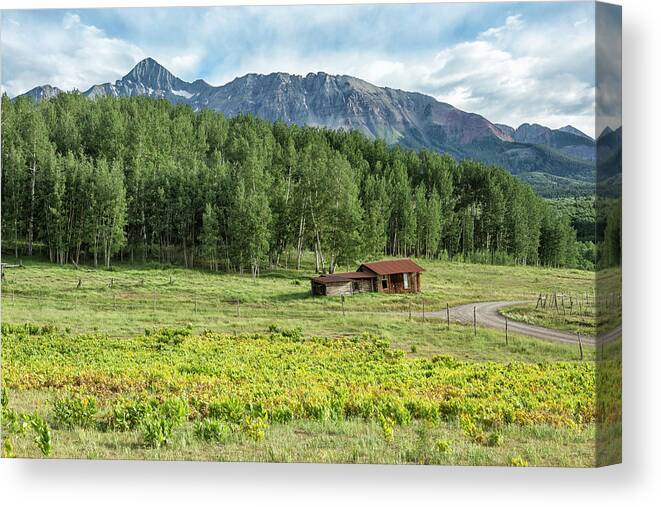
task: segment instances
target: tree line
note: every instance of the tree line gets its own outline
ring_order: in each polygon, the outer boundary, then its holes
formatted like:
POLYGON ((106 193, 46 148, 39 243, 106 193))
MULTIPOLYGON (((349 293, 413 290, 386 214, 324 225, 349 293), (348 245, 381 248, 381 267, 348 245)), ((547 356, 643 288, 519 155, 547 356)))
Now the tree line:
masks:
POLYGON ((2 99, 2 246, 18 255, 44 251, 54 263, 92 262, 110 267, 113 259, 178 263, 187 267, 204 264, 213 269, 251 271, 255 277, 264 266, 288 265, 300 267, 303 253, 312 251, 318 272, 333 272, 337 266, 388 255, 459 259, 483 262, 588 267, 568 215, 559 212, 504 169, 472 161, 458 162, 448 155, 392 147, 354 131, 339 131, 267 122, 251 116, 226 117, 212 111, 193 111, 190 107, 142 97, 86 99, 77 93, 64 93, 38 104, 27 98, 2 99))

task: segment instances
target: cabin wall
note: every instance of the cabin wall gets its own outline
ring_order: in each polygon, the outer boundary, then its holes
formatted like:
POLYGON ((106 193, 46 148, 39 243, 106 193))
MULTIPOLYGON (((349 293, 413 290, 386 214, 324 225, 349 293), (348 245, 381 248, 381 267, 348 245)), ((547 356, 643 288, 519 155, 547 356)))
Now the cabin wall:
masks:
POLYGON ((369 292, 373 292, 373 279, 355 279, 352 283, 352 287, 353 293, 369 292))
POLYGON ((326 286, 323 284, 312 281, 311 284, 312 295, 315 296, 322 296, 326 295, 326 286))
POLYGON ((326 283, 326 296, 333 296, 346 294, 348 295, 352 294, 352 286, 351 282, 347 281, 348 282, 326 283))
MULTIPOLYGON (((397 273, 390 275, 386 275, 388 282, 388 289, 382 289, 383 292, 390 293, 415 293, 420 292, 420 273, 409 273, 409 288, 404 287, 404 273, 397 273)), ((381 280, 379 280, 380 288, 381 286, 381 280)))

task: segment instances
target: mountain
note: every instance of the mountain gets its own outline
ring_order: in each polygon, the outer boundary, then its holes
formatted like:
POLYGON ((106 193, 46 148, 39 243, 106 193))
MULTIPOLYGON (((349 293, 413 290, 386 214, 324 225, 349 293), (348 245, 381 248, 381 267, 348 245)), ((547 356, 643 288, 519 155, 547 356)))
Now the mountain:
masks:
POLYGON ((569 126, 554 130, 538 124, 532 124, 524 123, 516 129, 512 137, 515 141, 528 144, 541 145, 556 149, 563 153, 569 157, 592 161, 596 160, 595 142, 588 136, 573 127, 569 126))
POLYGON ((34 88, 23 94, 23 96, 29 97, 36 101, 46 100, 56 96, 62 92, 62 90, 56 87, 46 84, 47 85, 38 86, 34 88))
POLYGON ((568 125, 557 129, 557 130, 568 133, 583 137, 589 140, 593 140, 592 138, 578 129, 570 125, 568 125))
POLYGON ((620 125, 616 130, 606 127, 599 136, 597 140, 597 151, 598 155, 597 168, 597 183, 599 190, 600 196, 617 197, 621 197, 622 171, 622 128, 620 125))
MULTIPOLYGON (((213 86, 202 80, 187 82, 175 76, 153 59, 147 58, 138 63, 130 72, 114 83, 104 83, 91 87, 82 94, 91 98, 105 95, 118 97, 143 96, 166 99, 171 102, 188 104, 195 110, 210 109, 232 116, 249 113, 266 120, 338 129, 355 129, 372 138, 383 138, 387 143, 415 149, 429 149, 448 153, 458 159, 471 158, 505 166, 513 173, 523 178, 529 173, 535 173, 534 186, 542 194, 556 195, 559 187, 554 177, 563 178, 563 194, 571 185, 566 182, 576 181, 576 193, 584 193, 583 187, 594 179, 594 140, 570 126, 556 131, 543 126, 525 124, 516 129, 503 124, 494 124, 480 115, 463 111, 424 94, 377 86, 352 76, 310 73, 305 76, 277 73, 267 75, 247 74, 221 86, 213 86)), ((42 94, 32 90, 26 94, 37 100, 47 99, 60 92, 47 92, 44 86, 42 94)))

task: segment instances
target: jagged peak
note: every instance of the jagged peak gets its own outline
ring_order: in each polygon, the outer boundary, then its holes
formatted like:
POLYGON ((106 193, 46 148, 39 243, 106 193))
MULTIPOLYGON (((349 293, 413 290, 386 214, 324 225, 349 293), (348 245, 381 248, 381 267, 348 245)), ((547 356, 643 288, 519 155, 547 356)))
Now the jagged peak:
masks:
POLYGON ((147 57, 136 64, 122 79, 122 81, 128 81, 137 82, 157 88, 164 84, 171 85, 177 78, 168 70, 151 57, 147 57))

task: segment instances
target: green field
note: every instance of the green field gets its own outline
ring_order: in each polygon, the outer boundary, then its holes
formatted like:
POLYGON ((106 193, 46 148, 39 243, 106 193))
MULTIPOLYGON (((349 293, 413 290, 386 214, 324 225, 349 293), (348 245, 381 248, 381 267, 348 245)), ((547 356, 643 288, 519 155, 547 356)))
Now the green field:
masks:
POLYGON ((64 457, 210 459, 345 462, 572 465, 584 467, 594 463, 594 420, 595 368, 593 362, 522 363, 462 362, 441 354, 430 359, 413 359, 376 337, 307 339, 293 330, 275 330, 262 334, 232 335, 207 332, 195 337, 188 328, 158 330, 135 338, 118 339, 96 334, 72 335, 44 327, 4 326, 3 377, 9 393, 3 419, 5 441, 17 456, 41 456, 37 431, 29 425, 43 419, 52 426, 48 455, 64 457))
POLYGON ((39 436, 50 441, 49 456, 59 457, 351 462, 589 466, 595 463, 594 349, 586 348, 586 361, 579 361, 577 348, 514 335, 506 345, 503 331, 480 328, 474 337, 472 327, 416 316, 409 320, 407 309, 431 311, 476 300, 534 300, 540 292, 582 292, 592 287, 593 273, 574 270, 419 261, 425 269, 422 294, 416 296, 367 294, 338 299, 309 296, 309 264, 301 271, 278 269, 257 277, 167 267, 118 265, 112 270, 65 267, 34 261, 8 271, 3 286, 3 384, 8 390, 3 420, 5 455, 40 457, 39 436))
POLYGON ((360 294, 345 298, 344 309, 340 298, 311 298, 309 280, 313 273, 309 263, 301 271, 280 269, 264 273, 257 279, 244 275, 151 266, 118 265, 111 271, 89 268, 59 267, 45 262, 29 262, 21 269, 8 270, 3 287, 3 321, 12 323, 52 324, 75 333, 99 331, 114 337, 127 337, 154 327, 191 325, 195 333, 206 329, 230 333, 263 332, 272 324, 290 328, 300 327, 305 336, 354 336, 366 332, 386 338, 395 346, 418 355, 449 354, 468 360, 522 360, 527 361, 576 359, 575 347, 553 344, 519 336, 506 348, 504 331, 482 329, 473 337, 472 327, 452 323, 449 332, 444 321, 408 317, 409 306, 414 312, 431 312, 467 302, 497 300, 535 300, 540 292, 585 292, 593 286, 592 272, 531 267, 497 266, 418 260, 427 271, 422 275, 422 294, 415 295, 360 294))

